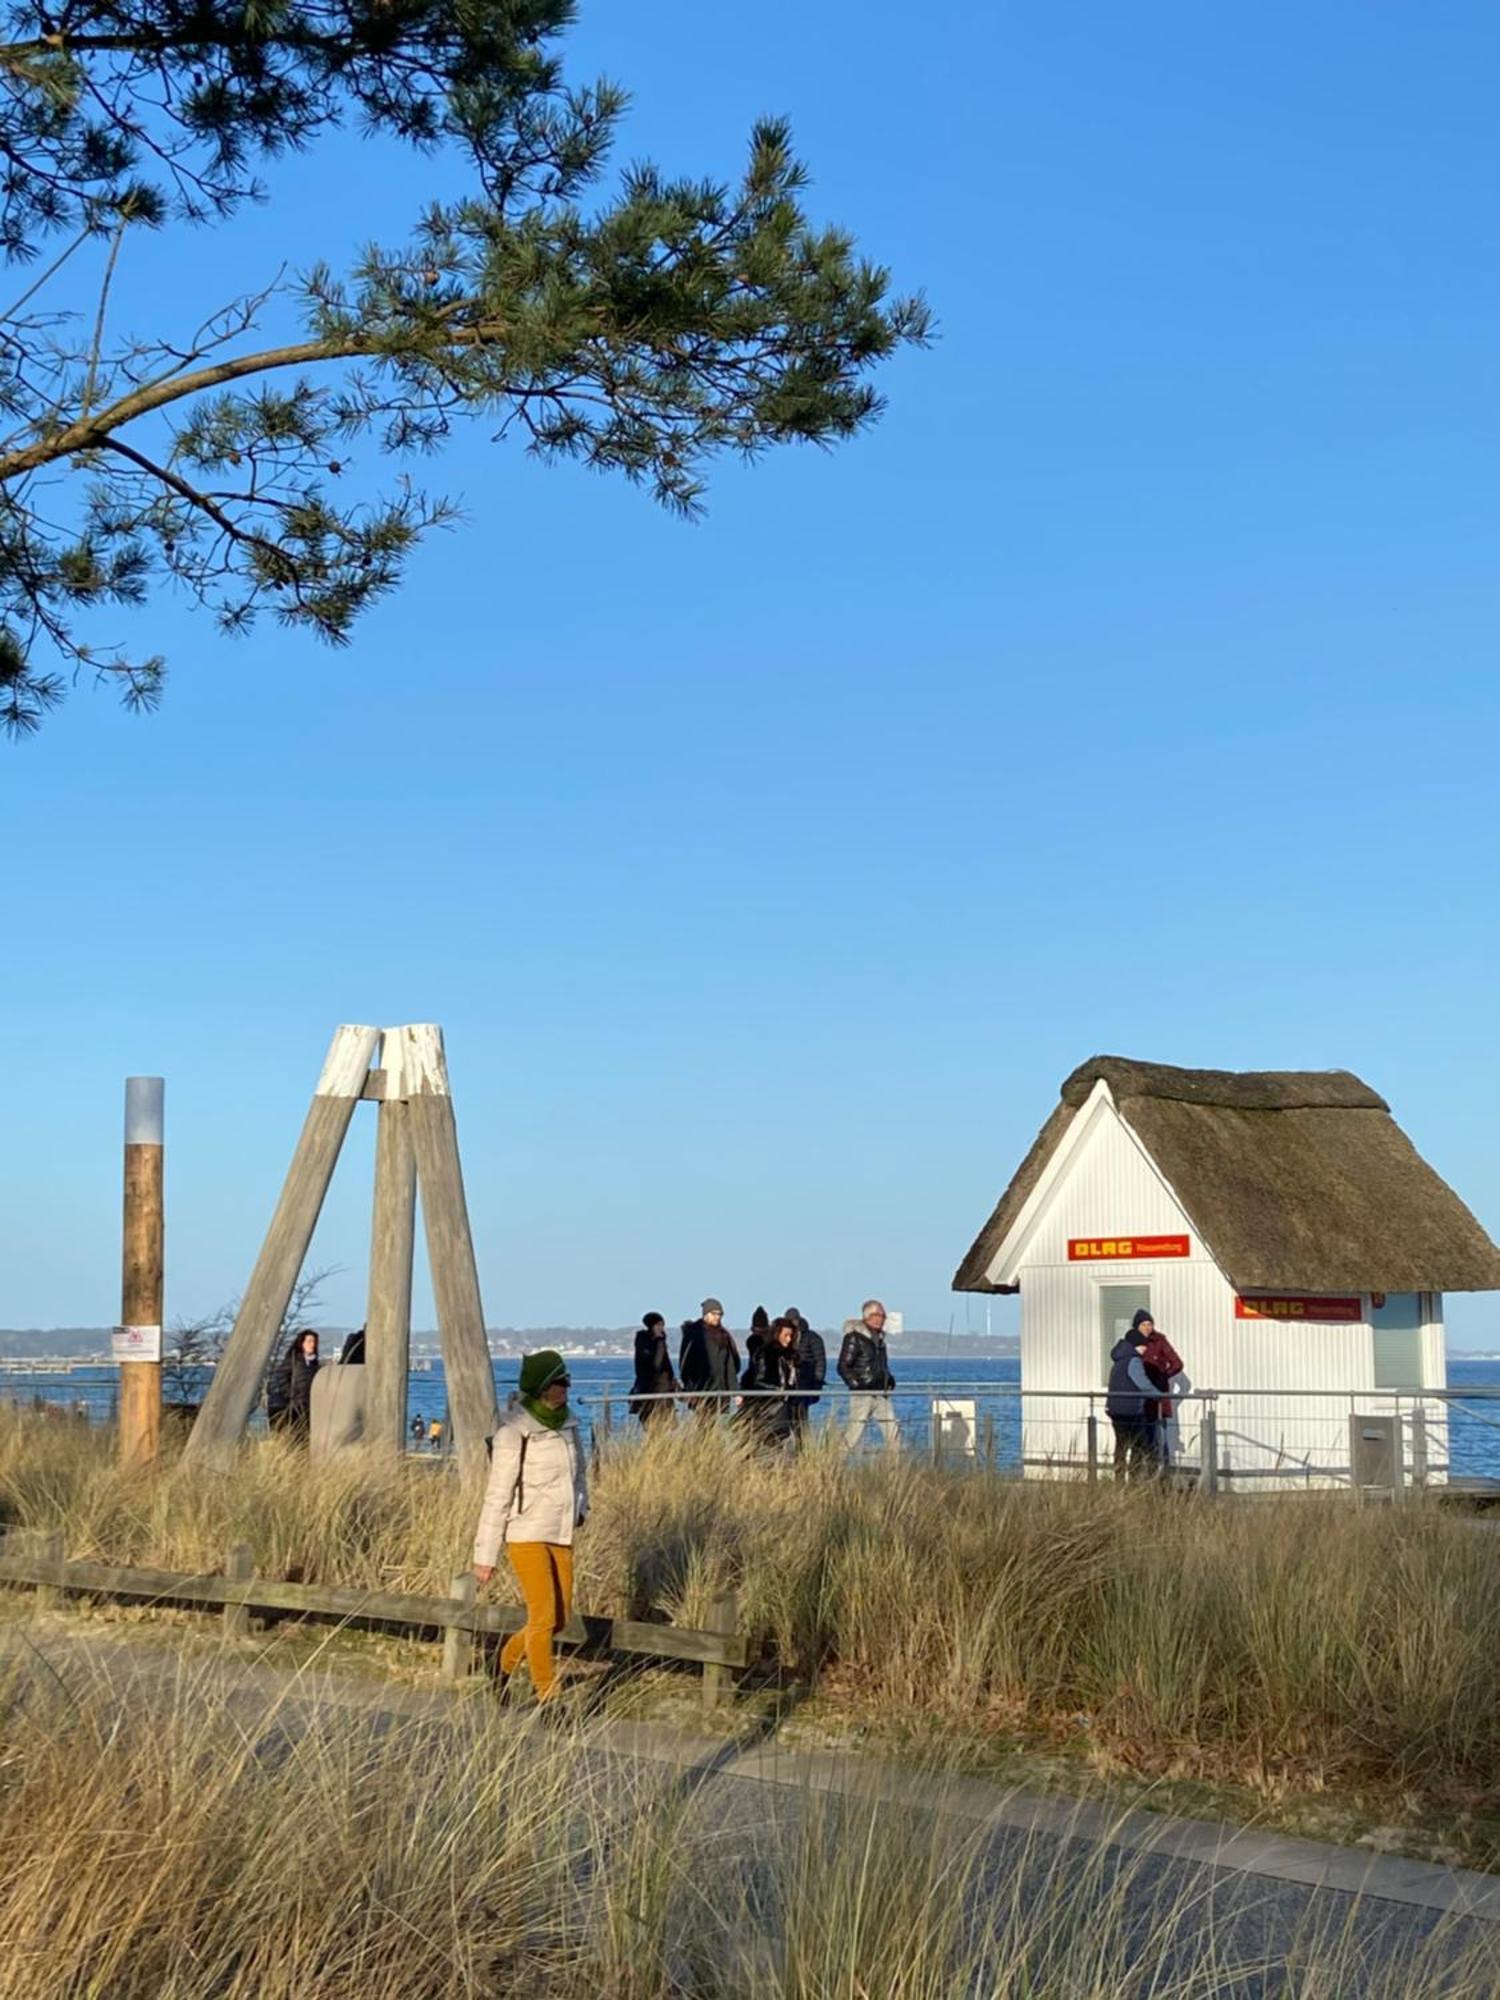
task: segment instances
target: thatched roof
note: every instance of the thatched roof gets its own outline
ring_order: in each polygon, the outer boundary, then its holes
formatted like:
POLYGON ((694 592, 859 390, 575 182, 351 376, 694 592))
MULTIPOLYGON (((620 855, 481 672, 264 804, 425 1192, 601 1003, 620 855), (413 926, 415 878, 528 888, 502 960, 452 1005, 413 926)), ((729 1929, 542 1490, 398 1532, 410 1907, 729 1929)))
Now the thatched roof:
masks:
POLYGON ((1098 1056, 1076 1069, 1062 1086, 1061 1099, 954 1278, 955 1291, 1009 1291, 1015 1286, 990 1284, 986 1274, 1062 1137, 1100 1079, 1179 1198, 1198 1234, 1236 1289, 1324 1294, 1370 1291, 1471 1291, 1500 1289, 1500 1251, 1461 1200, 1417 1153, 1380 1096, 1348 1071, 1243 1073, 1184 1069, 1098 1056))

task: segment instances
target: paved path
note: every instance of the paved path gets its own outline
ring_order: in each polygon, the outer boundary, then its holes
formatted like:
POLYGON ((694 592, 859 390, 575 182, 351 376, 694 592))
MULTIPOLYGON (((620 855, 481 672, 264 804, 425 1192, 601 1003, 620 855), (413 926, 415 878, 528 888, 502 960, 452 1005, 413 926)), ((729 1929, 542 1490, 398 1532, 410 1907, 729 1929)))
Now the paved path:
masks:
MULTIPOLYGON (((1174 1950, 1188 1959, 1210 1931, 1219 1962, 1251 1968, 1231 1989, 1248 2000, 1307 1991, 1294 1961, 1317 1957, 1319 1941, 1339 1940, 1340 1964, 1366 1969, 1347 1995, 1400 1993, 1403 1965, 1425 1993, 1500 1993, 1500 1878, 1231 1825, 1034 1795, 978 1778, 912 1771, 855 1755, 785 1749, 776 1742, 685 1734, 679 1727, 597 1720, 580 1725, 572 1750, 636 1809, 653 1794, 672 1793, 691 1802, 706 1835, 725 1838, 740 1867, 760 1866, 774 1885, 776 1861, 809 1812, 858 1815, 863 1828, 871 1804, 890 1809, 891 1822, 944 1821, 971 1830, 980 1856, 977 1880, 1009 1898, 1020 1874, 1041 1884, 1062 1869, 1081 1896, 1118 1909, 1123 1885, 1140 1920, 1138 1949, 1154 1963, 1174 1950)), ((183 1654, 154 1642, 120 1641, 74 1620, 54 1618, 0 1630, 0 1661, 22 1662, 36 1685, 105 1677, 124 1707, 181 1698, 183 1686, 213 1684, 252 1728, 260 1722, 281 1741, 334 1710, 362 1715, 376 1731, 454 1728, 491 1697, 489 1689, 416 1690, 312 1667, 295 1672, 236 1655, 183 1654)))

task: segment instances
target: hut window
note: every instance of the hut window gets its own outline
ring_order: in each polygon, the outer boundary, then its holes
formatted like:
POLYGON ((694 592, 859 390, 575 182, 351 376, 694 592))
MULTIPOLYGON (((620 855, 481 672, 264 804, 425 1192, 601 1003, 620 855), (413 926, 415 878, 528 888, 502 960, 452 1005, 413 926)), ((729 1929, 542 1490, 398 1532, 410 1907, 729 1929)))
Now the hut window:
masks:
POLYGON ((1150 1289, 1148 1285, 1100 1285, 1101 1380, 1108 1381, 1112 1349, 1128 1331, 1136 1310, 1150 1310, 1150 1289))
POLYGON ((1370 1315, 1373 1332, 1374 1384, 1377 1388, 1393 1390, 1414 1390, 1423 1388, 1422 1361, 1422 1302, 1419 1294, 1389 1294, 1381 1305, 1372 1304, 1370 1315))

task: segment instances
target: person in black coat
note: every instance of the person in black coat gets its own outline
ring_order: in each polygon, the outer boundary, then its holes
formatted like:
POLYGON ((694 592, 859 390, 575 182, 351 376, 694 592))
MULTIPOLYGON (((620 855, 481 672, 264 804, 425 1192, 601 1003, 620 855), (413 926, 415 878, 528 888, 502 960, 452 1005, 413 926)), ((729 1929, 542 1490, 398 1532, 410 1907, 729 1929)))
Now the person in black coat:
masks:
POLYGON ((886 1310, 878 1298, 865 1301, 860 1320, 847 1322, 837 1366, 840 1377, 850 1391, 848 1418, 843 1436, 850 1450, 861 1444, 867 1425, 873 1421, 880 1441, 888 1448, 899 1448, 900 1438, 890 1397, 897 1383, 890 1367, 885 1334, 886 1310))
POLYGON ((661 1313, 649 1312, 643 1316, 642 1325, 634 1335, 634 1378, 629 1406, 644 1427, 658 1417, 670 1418, 674 1405, 668 1400, 633 1400, 639 1398, 665 1398, 678 1388, 669 1353, 666 1323, 661 1313))
POLYGON ((310 1400, 312 1380, 319 1368, 317 1332, 306 1327, 296 1334, 286 1354, 271 1375, 267 1388, 267 1421, 273 1430, 283 1431, 299 1442, 306 1442, 310 1434, 310 1400))
POLYGON ((799 1383, 796 1327, 784 1316, 771 1323, 769 1333, 751 1356, 740 1383, 743 1390, 761 1392, 751 1396, 742 1407, 745 1421, 769 1448, 783 1448, 792 1440, 796 1426, 795 1410, 799 1399, 793 1394, 799 1383))
POLYGON ((681 1389, 686 1392, 712 1392, 694 1405, 699 1416, 707 1419, 723 1411, 738 1383, 740 1359, 733 1337, 723 1325, 723 1306, 715 1297, 704 1300, 699 1319, 682 1324, 678 1371, 681 1389))
MULTIPOLYGON (((805 1391, 820 1392, 826 1382, 827 1356, 825 1341, 797 1308, 788 1308, 783 1316, 796 1329, 799 1387, 805 1391)), ((804 1393, 795 1399, 793 1406, 794 1419, 799 1428, 807 1426, 809 1409, 819 1400, 818 1393, 804 1393)))

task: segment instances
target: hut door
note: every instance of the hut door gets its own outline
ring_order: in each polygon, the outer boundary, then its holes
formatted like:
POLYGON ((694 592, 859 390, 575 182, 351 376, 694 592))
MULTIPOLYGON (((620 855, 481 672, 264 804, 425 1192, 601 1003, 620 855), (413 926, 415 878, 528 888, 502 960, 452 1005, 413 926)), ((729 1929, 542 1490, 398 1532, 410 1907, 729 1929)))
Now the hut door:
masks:
POLYGON ((1099 1287, 1101 1344, 1101 1381, 1107 1382, 1111 1365, 1110 1358, 1112 1349, 1129 1330, 1135 1313, 1139 1310, 1149 1311, 1151 1305, 1149 1284, 1105 1285, 1099 1287))

